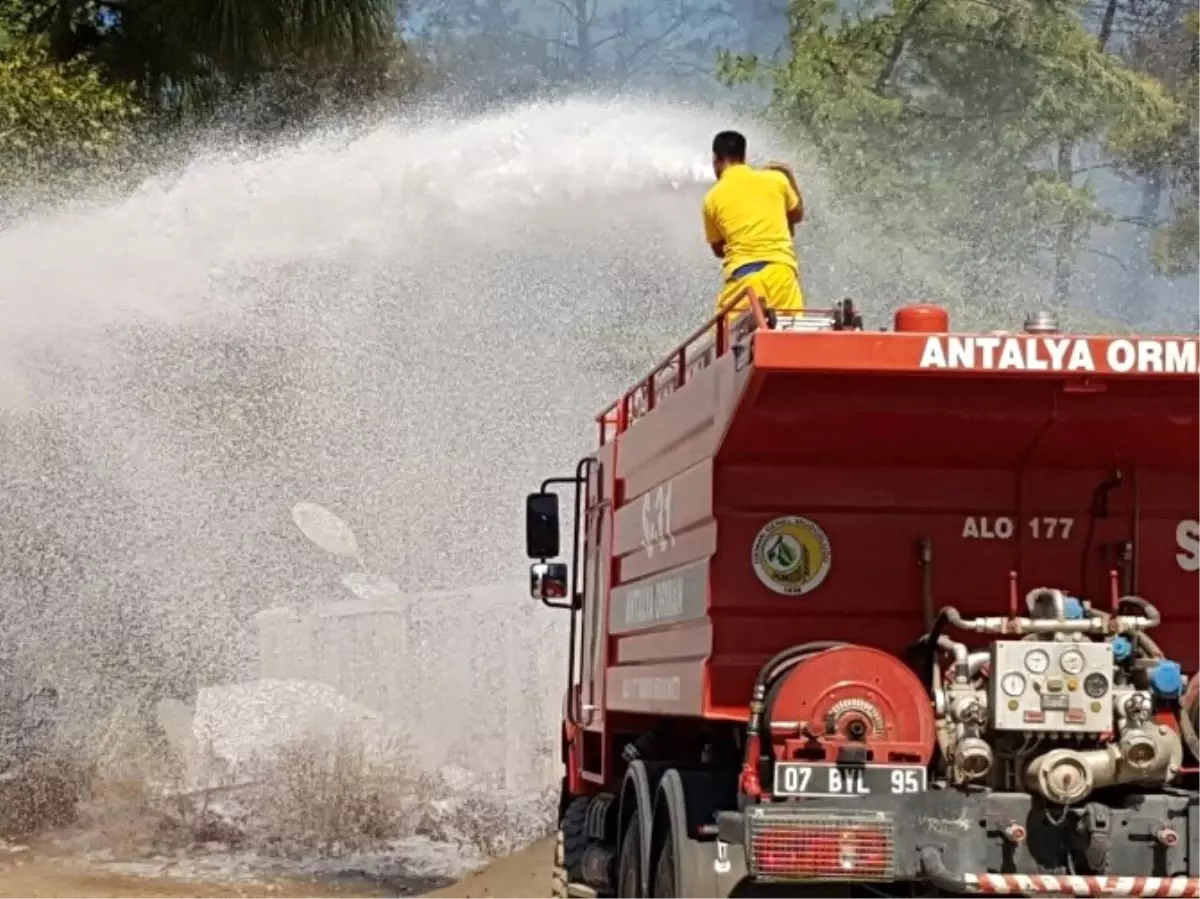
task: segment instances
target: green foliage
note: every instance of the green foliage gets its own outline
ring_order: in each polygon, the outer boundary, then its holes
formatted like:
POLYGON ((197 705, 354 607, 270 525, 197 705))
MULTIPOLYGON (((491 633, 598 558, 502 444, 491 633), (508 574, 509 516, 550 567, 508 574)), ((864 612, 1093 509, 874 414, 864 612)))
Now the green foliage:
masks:
POLYGON ((1193 10, 1181 21, 1171 16, 1162 27, 1151 28, 1134 41, 1129 54, 1131 65, 1162 82, 1182 113, 1167 134, 1140 141, 1132 141, 1118 149, 1127 166, 1135 171, 1157 178, 1168 190, 1174 217, 1156 228, 1151 241, 1151 260, 1162 274, 1175 275, 1196 271, 1200 260, 1200 232, 1197 204, 1200 182, 1200 12, 1193 10))
POLYGON ((361 96, 375 97, 414 75, 411 59, 396 36, 395 19, 398 9, 395 0, 97 0, 1 0, 22 12, 10 17, 10 31, 41 42, 54 60, 65 63, 84 58, 93 62, 109 81, 135 83, 146 105, 158 113, 202 113, 247 90, 256 90, 271 82, 272 94, 323 96, 335 91, 343 105, 361 96))
POLYGON ((135 124, 162 133, 181 122, 202 123, 215 115, 250 134, 277 131, 324 115, 341 114, 378 99, 403 96, 424 74, 395 32, 395 0, 11 0, 0 0, 0 186, 36 183, 62 188, 66 173, 86 168, 98 176, 97 166, 129 146, 135 124))
POLYGON ((82 57, 61 63, 51 56, 47 42, 24 34, 23 4, 0 5, 0 188, 12 189, 112 160, 127 144, 140 111, 132 90, 126 85, 107 83, 98 67, 82 57))
POLYGON ((346 87, 360 81, 364 89, 379 87, 394 45, 393 6, 388 0, 227 0, 217 5, 203 0, 177 0, 169 4, 141 0, 123 18, 124 41, 121 57, 127 65, 145 65, 157 75, 153 86, 165 91, 180 87, 180 96, 202 106, 223 94, 268 77, 297 84, 297 72, 312 72, 314 82, 342 82, 346 87), (152 47, 155 53, 139 61, 138 47, 152 47), (154 43, 147 37, 163 34, 167 38, 154 43))
POLYGON ((281 63, 301 59, 317 64, 369 59, 393 41, 395 3, 387 0, 123 0, 27 0, 29 29, 48 36, 52 50, 60 59, 71 58, 87 48, 117 77, 136 79, 151 91, 215 78, 231 84, 241 83, 281 63))
POLYGON ((772 113, 816 149, 843 186, 843 191, 918 239, 925 238, 946 250, 945 264, 976 277, 983 266, 1001 283, 1005 272, 1032 271, 1031 263, 1065 237, 1076 244, 1104 216, 1087 186, 1080 186, 1073 148, 1084 142, 1101 142, 1115 155, 1139 146, 1162 147, 1177 129, 1181 110, 1156 77, 1133 70, 1104 50, 1081 23, 1079 0, 897 0, 889 6, 866 4, 853 15, 839 11, 833 0, 792 0, 790 15, 791 58, 774 67, 752 58, 724 56, 721 73, 729 84, 761 78, 773 89, 772 113))
POLYGON ((1200 262, 1198 246, 1200 239, 1200 218, 1194 196, 1190 201, 1179 204, 1176 209, 1174 218, 1166 225, 1156 230, 1151 239, 1151 258, 1157 270, 1166 275, 1179 275, 1196 271, 1200 262))

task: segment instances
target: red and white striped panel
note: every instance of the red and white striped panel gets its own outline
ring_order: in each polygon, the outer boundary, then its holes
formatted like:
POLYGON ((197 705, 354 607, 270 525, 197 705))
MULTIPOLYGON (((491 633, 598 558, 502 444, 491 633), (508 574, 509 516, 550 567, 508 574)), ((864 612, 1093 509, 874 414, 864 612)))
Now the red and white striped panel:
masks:
POLYGON ((1095 897, 1163 897, 1167 899, 1200 899, 1200 878, 1173 877, 1059 876, 1043 875, 992 874, 961 874, 967 886, 975 892, 986 895, 1056 896, 1095 897))

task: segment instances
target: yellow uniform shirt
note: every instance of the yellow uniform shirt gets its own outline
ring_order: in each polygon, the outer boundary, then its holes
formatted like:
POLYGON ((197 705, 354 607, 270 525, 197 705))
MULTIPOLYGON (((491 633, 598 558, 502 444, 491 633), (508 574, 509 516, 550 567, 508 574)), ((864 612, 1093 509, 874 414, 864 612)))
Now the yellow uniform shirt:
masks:
POLYGON ((745 290, 751 289, 768 308, 798 313, 804 309, 804 298, 799 282, 799 266, 786 214, 799 207, 800 199, 784 173, 771 170, 755 170, 744 164, 728 166, 704 199, 704 219, 706 239, 710 243, 725 242, 722 270, 726 281, 716 300, 717 312, 741 298, 731 309, 736 313, 746 309, 745 290), (750 274, 734 279, 734 272, 748 263, 766 264, 750 274))
POLYGON ((704 201, 704 217, 706 238, 709 243, 725 241, 725 252, 722 269, 726 279, 742 265, 754 262, 786 264, 798 273, 798 262, 786 214, 800 205, 799 198, 784 174, 771 170, 756 170, 743 163, 726 167, 716 184, 708 192, 704 201))

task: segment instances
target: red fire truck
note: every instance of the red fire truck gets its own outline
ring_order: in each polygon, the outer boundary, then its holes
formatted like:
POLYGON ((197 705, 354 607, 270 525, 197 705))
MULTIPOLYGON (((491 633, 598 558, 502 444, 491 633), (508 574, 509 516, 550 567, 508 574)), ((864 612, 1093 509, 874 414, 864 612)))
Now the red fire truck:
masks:
POLYGON ((1198 896, 1197 739, 1200 530, 1200 387, 1195 336, 1064 335, 1049 315, 1034 314, 1014 333, 955 333, 940 307, 917 303, 897 310, 890 330, 867 331, 852 303, 794 316, 772 313, 750 294, 749 312, 719 314, 598 417, 598 444, 570 476, 548 479, 525 503, 532 596, 570 615, 570 662, 561 733, 564 772, 554 891, 558 896, 959 895, 1198 896), (573 498, 573 538, 560 543, 560 494, 573 498))

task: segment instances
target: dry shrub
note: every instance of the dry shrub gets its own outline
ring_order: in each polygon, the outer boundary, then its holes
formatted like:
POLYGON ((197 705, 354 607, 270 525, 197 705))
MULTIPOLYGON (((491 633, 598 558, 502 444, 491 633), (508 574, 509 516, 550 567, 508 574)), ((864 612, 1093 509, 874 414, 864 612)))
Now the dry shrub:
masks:
POLYGON ((79 848, 103 848, 121 856, 146 854, 178 839, 178 824, 145 781, 131 777, 119 778, 97 778, 85 802, 81 804, 77 825, 70 837, 70 843, 80 843, 79 848))
POLYGON ((330 855, 382 847, 390 841, 414 833, 419 810, 429 797, 430 782, 408 763, 408 754, 396 746, 387 751, 369 748, 361 741, 343 733, 330 738, 309 737, 281 749, 268 767, 252 800, 253 842, 265 842, 281 853, 330 855))
POLYGON ((128 771, 136 749, 143 752, 148 744, 144 726, 137 728, 129 726, 136 719, 137 697, 130 697, 119 703, 109 716, 74 729, 62 727, 62 721, 55 721, 53 727, 40 735, 36 750, 0 775, 0 838, 27 840, 77 823, 81 810, 94 805, 97 791, 107 781, 140 780, 141 774, 131 777, 128 771), (126 768, 114 768, 113 759, 121 759, 126 768))
POLYGON ((58 846, 81 851, 102 850, 121 856, 143 856, 212 842, 236 847, 241 841, 240 830, 211 809, 213 797, 221 791, 188 789, 182 764, 168 746, 154 721, 145 712, 144 696, 125 699, 98 720, 59 733, 55 760, 26 764, 15 774, 0 775, 0 837, 52 835, 58 846))
POLYGON ((245 842, 241 827, 213 809, 214 791, 199 791, 183 794, 169 794, 160 787, 143 780, 99 780, 93 788, 87 802, 82 804, 77 826, 68 834, 59 834, 58 843, 82 850, 101 849, 119 857, 153 856, 166 852, 187 851, 200 845, 239 849, 245 842))
POLYGON ((382 848, 396 840, 417 835, 443 843, 458 844, 490 857, 505 854, 550 832, 557 791, 526 799, 513 799, 481 783, 452 785, 412 764, 409 750, 395 745, 386 750, 367 748, 361 740, 343 734, 331 739, 310 738, 290 745, 278 753, 253 798, 245 797, 253 807, 246 837, 257 845, 267 844, 284 855, 332 855, 382 848))
POLYGON ((57 841, 126 857, 190 851, 201 846, 235 848, 248 846, 283 857, 335 856, 391 848, 395 841, 417 835, 491 856, 507 853, 549 832, 557 793, 521 799, 506 796, 501 771, 489 779, 475 776, 460 768, 444 776, 431 774, 411 762, 411 750, 393 736, 368 741, 358 732, 303 738, 259 759, 248 759, 242 770, 211 772, 201 778, 208 788, 186 787, 159 747, 129 738, 146 735, 131 727, 106 726, 88 767, 63 760, 44 760, 0 776, 0 838, 23 839, 57 829, 57 841))
POLYGON ((553 828, 552 809, 558 799, 555 792, 553 799, 513 800, 490 794, 475 794, 457 799, 435 801, 426 807, 417 831, 435 841, 469 846, 486 857, 496 857, 508 854, 533 841, 549 834, 553 828))
POLYGON ((7 839, 27 839, 47 831, 72 824, 77 818, 80 803, 85 797, 93 781, 94 773, 91 767, 63 758, 50 757, 31 760, 0 775, 0 837, 7 839))

